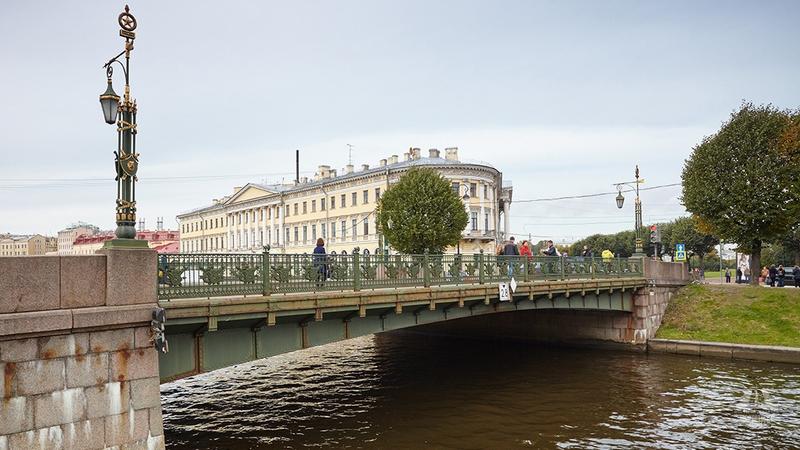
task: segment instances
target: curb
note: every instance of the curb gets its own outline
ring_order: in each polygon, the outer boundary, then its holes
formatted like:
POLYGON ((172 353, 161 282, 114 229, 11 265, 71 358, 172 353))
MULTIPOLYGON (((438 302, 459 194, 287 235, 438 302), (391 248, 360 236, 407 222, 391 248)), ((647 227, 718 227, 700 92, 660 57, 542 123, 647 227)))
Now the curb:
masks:
POLYGON ((647 352, 687 355, 702 357, 712 357, 736 360, 752 360, 796 364, 800 365, 800 348, 777 346, 734 344, 728 343, 664 339, 649 339, 647 343, 647 352))

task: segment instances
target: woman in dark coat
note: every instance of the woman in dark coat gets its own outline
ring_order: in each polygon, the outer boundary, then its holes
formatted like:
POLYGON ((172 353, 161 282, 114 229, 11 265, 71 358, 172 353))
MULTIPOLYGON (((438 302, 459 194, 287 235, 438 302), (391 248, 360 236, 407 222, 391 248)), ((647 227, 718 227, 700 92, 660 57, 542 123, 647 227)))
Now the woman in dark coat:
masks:
POLYGON ((313 263, 317 270, 317 287, 323 286, 325 281, 327 278, 327 257, 323 239, 319 238, 313 251, 313 263))

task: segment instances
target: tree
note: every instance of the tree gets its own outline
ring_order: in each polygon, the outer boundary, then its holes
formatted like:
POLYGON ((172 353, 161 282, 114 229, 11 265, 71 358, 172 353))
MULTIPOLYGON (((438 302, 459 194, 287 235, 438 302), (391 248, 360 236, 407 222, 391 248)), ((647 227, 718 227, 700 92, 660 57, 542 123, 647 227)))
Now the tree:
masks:
POLYGON ((686 251, 699 257, 699 266, 704 268, 704 257, 713 250, 715 245, 719 244, 719 240, 715 237, 701 231, 697 226, 696 219, 689 217, 683 217, 675 220, 671 225, 669 239, 672 244, 679 243, 685 244, 686 251))
MULTIPOLYGON (((740 251, 751 252, 751 274, 760 273, 760 260, 762 244, 774 240, 800 222, 800 113, 780 110, 770 105, 757 106, 745 102, 714 135, 705 138, 697 145, 685 163, 682 175, 683 187, 682 203, 695 216, 702 231, 715 235, 727 242, 737 243, 740 251)), ((752 276, 752 283, 756 285, 758 277, 752 276)))
POLYGON ((452 191, 450 182, 430 168, 412 168, 403 175, 398 182, 390 187, 380 199, 376 212, 378 228, 391 246, 403 253, 420 254, 426 251, 433 253, 441 253, 449 246, 456 246, 469 220, 461 199, 452 191))

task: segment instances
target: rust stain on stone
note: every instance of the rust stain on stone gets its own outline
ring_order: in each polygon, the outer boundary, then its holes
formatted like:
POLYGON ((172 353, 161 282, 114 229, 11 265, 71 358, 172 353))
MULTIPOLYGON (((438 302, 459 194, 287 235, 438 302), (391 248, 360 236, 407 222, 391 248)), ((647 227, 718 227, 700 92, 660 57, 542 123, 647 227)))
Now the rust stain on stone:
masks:
POLYGON ((98 345, 91 347, 92 352, 96 353, 100 353, 105 351, 105 349, 101 346, 98 345))
POLYGON ((83 355, 79 354, 74 357, 77 362, 83 362, 85 360, 85 356, 83 355))
POLYGON ((76 344, 75 347, 75 351, 76 355, 82 355, 86 353, 82 347, 80 345, 76 344))
POLYGON ((55 356, 55 352, 52 350, 47 350, 43 353, 42 357, 45 359, 51 359, 55 356))
POLYGON ((131 354, 131 352, 127 350, 123 350, 119 352, 120 359, 119 360, 120 363, 118 368, 117 368, 120 373, 117 377, 117 381, 123 381, 126 379, 126 375, 128 371, 128 364, 131 354))
POLYGON ((10 362, 6 363, 4 371, 4 397, 9 399, 12 395, 12 384, 13 378, 16 373, 16 363, 10 362))

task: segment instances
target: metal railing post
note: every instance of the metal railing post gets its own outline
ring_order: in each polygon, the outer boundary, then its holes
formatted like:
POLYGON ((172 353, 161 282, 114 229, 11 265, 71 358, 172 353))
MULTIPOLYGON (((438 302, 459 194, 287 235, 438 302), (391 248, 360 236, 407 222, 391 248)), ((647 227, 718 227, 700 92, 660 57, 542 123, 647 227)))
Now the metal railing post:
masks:
POLYGON ((561 281, 566 279, 565 272, 565 261, 566 257, 562 256, 559 257, 560 269, 560 277, 561 281))
POLYGON ((484 252, 482 248, 477 256, 478 266, 478 278, 479 284, 485 284, 484 258, 484 252))
POLYGON ((359 262, 360 256, 358 252, 353 252, 352 256, 353 260, 353 281, 354 291, 359 291, 361 288, 361 275, 360 266, 359 262))
POLYGON ((271 294, 271 276, 270 272, 271 268, 271 263, 270 259, 269 248, 265 247, 262 256, 262 265, 261 269, 262 273, 262 283, 263 295, 267 296, 271 294))
POLYGON ((617 273, 618 277, 622 277, 622 276, 621 257, 617 257, 617 273))
POLYGON ((430 274, 429 259, 428 250, 426 249, 423 256, 423 281, 424 287, 430 287, 430 274))

